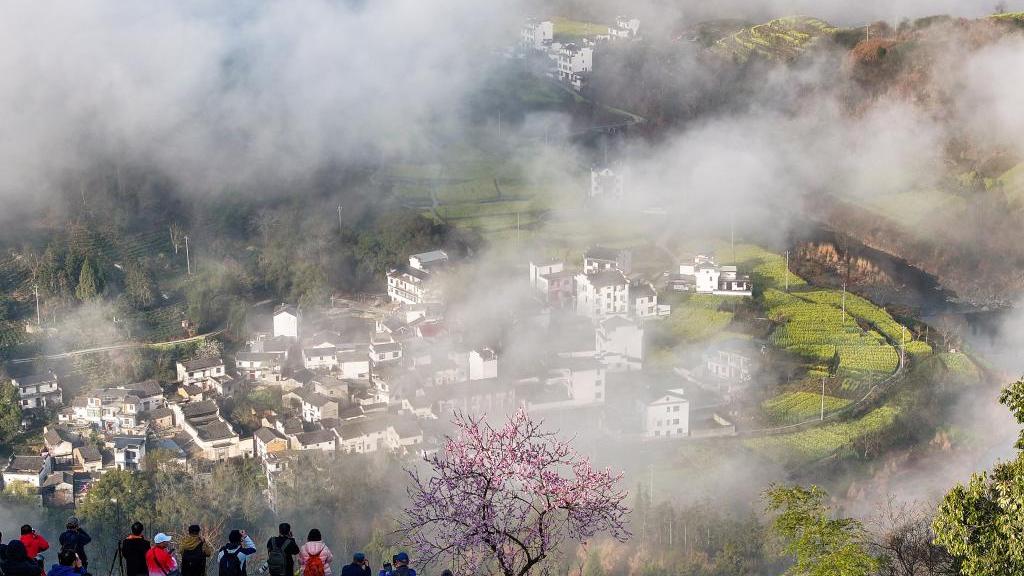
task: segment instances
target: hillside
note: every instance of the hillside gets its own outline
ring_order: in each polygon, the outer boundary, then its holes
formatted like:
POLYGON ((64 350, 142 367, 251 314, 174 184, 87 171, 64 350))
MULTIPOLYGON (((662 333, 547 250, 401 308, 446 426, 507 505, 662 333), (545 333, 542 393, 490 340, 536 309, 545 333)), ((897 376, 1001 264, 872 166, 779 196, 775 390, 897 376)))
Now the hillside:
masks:
POLYGON ((838 29, 830 24, 816 18, 804 16, 791 16, 773 20, 765 23, 743 28, 736 32, 717 41, 712 48, 715 52, 742 62, 755 55, 774 60, 787 61, 795 59, 810 45, 818 39, 831 37, 838 29))

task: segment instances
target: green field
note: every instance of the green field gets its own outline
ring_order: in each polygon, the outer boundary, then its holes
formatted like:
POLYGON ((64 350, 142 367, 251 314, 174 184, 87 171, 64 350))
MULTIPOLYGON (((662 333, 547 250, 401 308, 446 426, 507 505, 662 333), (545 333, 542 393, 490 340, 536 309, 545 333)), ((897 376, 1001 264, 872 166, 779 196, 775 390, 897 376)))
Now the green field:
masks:
MULTIPOLYGON (((762 403, 762 408, 772 423, 782 425, 803 422, 819 416, 821 412, 822 396, 814 393, 801 391, 783 393, 762 403)), ((824 395, 824 408, 826 414, 839 410, 849 405, 852 401, 834 396, 824 395)))
POLYGON ((889 404, 876 409, 857 419, 844 422, 833 423, 809 430, 788 434, 744 439, 742 444, 767 458, 787 464, 795 464, 817 461, 848 447, 857 439, 871 433, 883 430, 891 425, 900 410, 889 404))
POLYGON ((830 24, 815 18, 800 16, 792 16, 773 20, 763 24, 745 28, 717 41, 713 48, 719 54, 742 61, 746 60, 755 55, 775 60, 792 60, 801 54, 809 44, 817 38, 830 36, 838 30, 830 24))
POLYGON ((944 365, 951 373, 960 377, 975 380, 980 379, 981 373, 977 366, 965 354, 957 352, 946 352, 937 355, 944 365))
POLYGON ((584 38, 592 38, 598 35, 603 35, 608 33, 608 26, 601 24, 590 22, 573 20, 568 18, 560 17, 556 17, 551 19, 554 25, 554 40, 557 42, 571 42, 578 41, 584 38))

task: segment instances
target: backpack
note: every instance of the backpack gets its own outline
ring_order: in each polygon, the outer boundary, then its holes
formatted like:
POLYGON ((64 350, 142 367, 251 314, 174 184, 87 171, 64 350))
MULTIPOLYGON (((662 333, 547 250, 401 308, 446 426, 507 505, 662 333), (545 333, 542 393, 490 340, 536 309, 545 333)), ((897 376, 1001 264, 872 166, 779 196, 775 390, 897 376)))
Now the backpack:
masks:
POLYGON ((232 552, 228 552, 226 547, 222 548, 222 555, 219 564, 218 576, 245 576, 241 560, 239 557, 241 550, 240 548, 232 552))
POLYGON ((271 544, 268 554, 267 565, 271 576, 293 576, 288 573, 288 559, 284 549, 288 541, 286 538, 283 543, 280 537, 271 538, 270 544, 271 544))
POLYGON ((320 556, 324 550, 322 550, 315 554, 310 553, 303 569, 303 576, 325 576, 325 566, 320 556))
POLYGON ((205 542, 201 540, 195 548, 183 551, 181 554, 182 565, 181 570, 183 574, 192 575, 204 575, 206 571, 206 556, 204 552, 205 542))

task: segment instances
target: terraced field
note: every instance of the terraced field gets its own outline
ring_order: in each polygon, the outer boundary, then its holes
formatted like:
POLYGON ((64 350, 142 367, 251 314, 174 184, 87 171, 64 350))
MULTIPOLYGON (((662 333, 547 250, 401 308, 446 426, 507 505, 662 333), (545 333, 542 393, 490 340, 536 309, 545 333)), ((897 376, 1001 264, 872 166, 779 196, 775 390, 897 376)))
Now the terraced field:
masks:
POLYGON ((790 434, 749 438, 742 440, 745 446, 769 459, 787 464, 813 462, 850 447, 855 440, 873 432, 885 429, 891 425, 899 411, 895 406, 884 405, 857 419, 829 424, 816 428, 790 434))
MULTIPOLYGON (((821 414, 822 396, 811 392, 800 391, 783 393, 762 403, 762 408, 772 423, 780 425, 793 424, 806 421, 821 414)), ((824 398, 824 409, 826 414, 839 410, 849 405, 852 402, 848 399, 827 395, 824 398)))
POLYGON ((773 20, 763 24, 745 28, 716 42, 713 47, 714 51, 727 57, 745 61, 755 55, 769 59, 786 61, 795 59, 816 39, 830 36, 836 32, 837 28, 826 22, 815 18, 800 16, 792 16, 773 20))
POLYGON ((608 29, 607 25, 591 22, 574 20, 562 17, 556 17, 551 19, 554 25, 554 40, 557 42, 571 42, 578 41, 584 38, 593 38, 594 36, 607 34, 608 29))

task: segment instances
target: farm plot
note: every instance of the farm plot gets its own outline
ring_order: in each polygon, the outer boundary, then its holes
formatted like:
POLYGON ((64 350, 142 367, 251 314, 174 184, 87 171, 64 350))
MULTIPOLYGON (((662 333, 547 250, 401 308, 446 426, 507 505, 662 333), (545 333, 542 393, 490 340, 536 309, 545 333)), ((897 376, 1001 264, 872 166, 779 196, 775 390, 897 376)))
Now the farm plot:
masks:
POLYGON ((853 442, 871 433, 885 429, 891 426, 899 412, 898 408, 886 404, 857 419, 848 421, 829 424, 820 427, 793 433, 744 439, 743 443, 748 448, 767 458, 791 465, 816 461, 848 448, 853 442))
MULTIPOLYGON (((803 422, 820 415, 822 404, 822 395, 800 390, 799 392, 787 392, 765 401, 762 405, 762 409, 773 423, 782 425, 803 422)), ((851 400, 828 395, 824 395, 824 409, 826 414, 842 409, 850 404, 851 400)))

